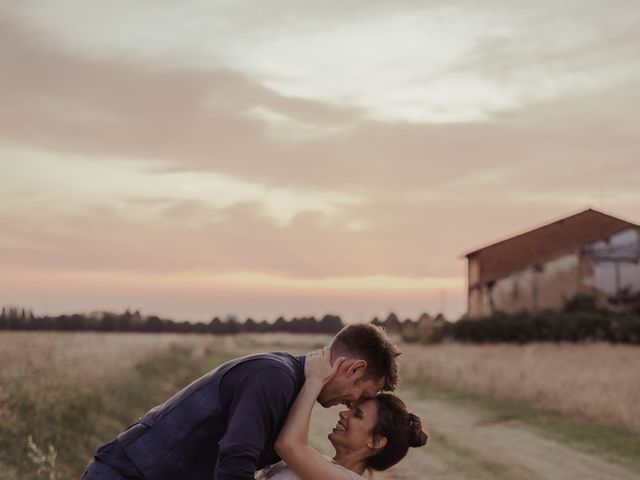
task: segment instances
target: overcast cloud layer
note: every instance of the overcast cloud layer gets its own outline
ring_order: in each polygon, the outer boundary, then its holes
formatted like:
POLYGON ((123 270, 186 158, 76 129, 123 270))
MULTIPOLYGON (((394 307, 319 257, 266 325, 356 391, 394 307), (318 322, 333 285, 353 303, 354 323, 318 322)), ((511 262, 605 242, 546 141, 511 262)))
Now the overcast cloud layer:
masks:
POLYGON ((0 269, 0 303, 23 303, 45 312, 134 307, 179 317, 205 319, 216 312, 272 318, 276 315, 336 312, 351 320, 394 311, 410 316, 442 310, 456 319, 465 309, 465 252, 591 206, 635 222, 640 222, 640 62, 640 9, 635 2, 574 2, 521 5, 505 2, 415 2, 209 2, 91 2, 73 1, 6 2, 0 9, 0 269))

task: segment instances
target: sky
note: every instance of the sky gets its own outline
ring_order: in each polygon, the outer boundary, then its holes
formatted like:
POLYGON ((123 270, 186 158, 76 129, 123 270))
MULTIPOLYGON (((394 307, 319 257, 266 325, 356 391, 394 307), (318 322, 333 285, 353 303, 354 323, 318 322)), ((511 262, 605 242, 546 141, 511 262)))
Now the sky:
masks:
POLYGON ((182 320, 209 320, 213 315, 260 319, 334 313, 351 323, 396 313, 402 318, 442 312, 456 320, 466 311, 466 252, 591 207, 640 224, 640 5, 634 1, 398 1, 184 0, 178 1, 0 0, 0 304, 29 306, 38 314, 134 309, 182 320))

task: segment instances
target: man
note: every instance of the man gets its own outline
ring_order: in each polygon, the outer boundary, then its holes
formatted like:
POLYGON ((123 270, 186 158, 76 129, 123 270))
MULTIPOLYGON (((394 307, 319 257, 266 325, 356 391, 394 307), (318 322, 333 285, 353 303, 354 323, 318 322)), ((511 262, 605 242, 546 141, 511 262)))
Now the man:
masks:
MULTIPOLYGON (((100 447, 82 480, 253 480, 255 471, 279 461, 274 449, 274 443, 288 411, 304 381, 304 357, 281 352, 248 356, 227 362, 189 385, 162 404, 152 409, 113 441, 100 447)), ((401 353, 381 329, 368 323, 346 326, 336 335, 330 346, 332 363, 340 357, 346 357, 337 374, 325 386, 317 399, 325 408, 339 404, 350 405, 373 396, 381 390, 394 390, 398 380, 396 357, 401 353)))

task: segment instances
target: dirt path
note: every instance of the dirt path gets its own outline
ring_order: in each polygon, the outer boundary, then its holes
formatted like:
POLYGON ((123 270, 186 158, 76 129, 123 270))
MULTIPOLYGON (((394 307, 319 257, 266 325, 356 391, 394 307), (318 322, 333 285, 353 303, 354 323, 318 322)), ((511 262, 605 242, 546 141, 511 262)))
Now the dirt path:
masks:
MULTIPOLYGON (((534 430, 515 422, 487 422, 481 410, 433 399, 420 399, 410 392, 402 392, 402 396, 411 408, 427 419, 431 436, 427 447, 411 451, 406 459, 394 468, 383 474, 376 474, 375 479, 395 480, 414 479, 445 480, 495 480, 499 479, 512 480, 640 480, 640 472, 634 471, 595 455, 590 455, 542 436, 534 430)), ((335 423, 339 409, 326 410, 318 408, 315 414, 312 430, 315 445, 326 453, 332 453, 332 449, 325 436, 335 423)))

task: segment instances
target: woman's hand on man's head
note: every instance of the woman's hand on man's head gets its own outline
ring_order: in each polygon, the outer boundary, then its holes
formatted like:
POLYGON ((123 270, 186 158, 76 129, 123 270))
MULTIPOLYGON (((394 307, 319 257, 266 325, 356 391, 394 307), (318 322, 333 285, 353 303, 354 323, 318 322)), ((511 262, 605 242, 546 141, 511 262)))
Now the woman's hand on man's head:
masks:
POLYGON ((338 372, 340 367, 345 360, 345 357, 338 357, 332 365, 331 362, 331 353, 329 347, 324 347, 324 348, 308 353, 305 360, 305 377, 306 381, 316 381, 324 385, 332 379, 338 372))

